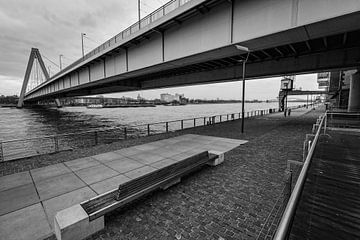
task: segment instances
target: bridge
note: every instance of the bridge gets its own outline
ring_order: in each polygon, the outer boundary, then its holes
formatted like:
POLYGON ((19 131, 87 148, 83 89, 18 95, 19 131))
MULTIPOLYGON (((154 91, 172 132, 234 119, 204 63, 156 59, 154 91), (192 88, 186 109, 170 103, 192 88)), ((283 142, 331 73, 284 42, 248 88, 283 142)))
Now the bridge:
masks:
POLYGON ((347 0, 345 5, 342 0, 335 0, 330 3, 326 0, 273 0, 240 1, 230 0, 172 0, 157 10, 126 29, 53 76, 49 77, 43 64, 38 49, 32 49, 18 105, 20 108, 24 103, 35 103, 42 100, 66 97, 180 86, 231 81, 238 81, 242 75, 241 65, 248 52, 238 50, 235 45, 244 46, 251 50, 246 67, 246 78, 253 79, 290 74, 312 73, 331 70, 357 68, 360 63, 360 0, 347 0), (43 73, 43 79, 30 87, 28 85, 32 69, 36 61, 43 73))

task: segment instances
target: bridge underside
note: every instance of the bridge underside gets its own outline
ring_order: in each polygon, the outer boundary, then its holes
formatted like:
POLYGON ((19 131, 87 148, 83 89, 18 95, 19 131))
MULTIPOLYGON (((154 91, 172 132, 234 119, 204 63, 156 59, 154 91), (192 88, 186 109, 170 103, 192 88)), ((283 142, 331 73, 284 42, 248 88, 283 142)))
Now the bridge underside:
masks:
MULTIPOLYGON (((360 65, 360 31, 353 31, 321 38, 289 44, 281 45, 276 47, 255 51, 250 54, 246 72, 246 77, 250 79, 279 76, 290 74, 313 73, 337 69, 355 68, 360 65)), ((117 76, 93 82, 62 91, 46 96, 61 97, 78 96, 149 89, 211 83, 215 83, 227 81, 237 81, 242 77, 241 59, 244 57, 238 54, 233 51, 233 55, 216 59, 215 56, 224 54, 232 51, 233 46, 201 54, 206 56, 193 56, 188 60, 199 58, 211 59, 211 60, 160 71, 158 69, 164 66, 156 66, 142 70, 136 74, 126 74, 129 76, 117 76)))
MULTIPOLYGON (((330 19, 292 28, 286 30, 240 42, 232 41, 221 47, 169 61, 164 61, 164 47, 169 43, 164 41, 164 32, 171 28, 176 28, 180 31, 188 26, 187 21, 194 17, 189 14, 179 16, 171 21, 150 31, 88 63, 90 66, 85 65, 76 70, 78 78, 80 70, 96 64, 106 72, 106 62, 108 58, 115 57, 125 50, 138 47, 156 40, 162 34, 162 53, 163 61, 141 68, 127 71, 122 73, 72 86, 66 88, 63 80, 64 88, 37 96, 26 97, 25 101, 36 101, 44 99, 100 94, 181 86, 215 83, 240 80, 242 75, 241 61, 245 55, 237 50, 234 45, 238 44, 248 47, 251 51, 246 69, 246 79, 255 79, 295 74, 314 73, 325 71, 356 68, 360 66, 360 12, 355 12, 330 19)), ((228 4, 228 1, 209 1, 212 5, 197 9, 196 13, 204 18, 220 4, 228 4), (217 6, 214 2, 220 2, 217 6)), ((128 59, 125 66, 128 68, 128 59)))

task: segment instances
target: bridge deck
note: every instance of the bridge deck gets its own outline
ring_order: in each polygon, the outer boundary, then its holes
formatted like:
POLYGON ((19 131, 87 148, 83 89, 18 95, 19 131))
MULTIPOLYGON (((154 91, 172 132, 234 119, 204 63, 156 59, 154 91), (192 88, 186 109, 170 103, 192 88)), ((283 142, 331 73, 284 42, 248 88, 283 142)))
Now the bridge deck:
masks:
POLYGON ((360 239, 360 152, 360 134, 356 133, 352 134, 338 131, 329 131, 330 137, 322 137, 315 150, 314 157, 311 164, 304 188, 294 220, 290 235, 290 239, 360 239))

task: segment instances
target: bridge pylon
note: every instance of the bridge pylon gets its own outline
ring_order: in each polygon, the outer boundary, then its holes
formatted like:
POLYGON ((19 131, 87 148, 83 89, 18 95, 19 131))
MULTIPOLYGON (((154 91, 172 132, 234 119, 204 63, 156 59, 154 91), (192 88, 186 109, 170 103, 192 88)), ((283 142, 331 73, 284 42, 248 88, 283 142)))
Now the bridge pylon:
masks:
POLYGON ((26 92, 27 87, 29 82, 30 76, 32 70, 33 64, 36 58, 40 66, 40 68, 45 77, 45 81, 47 81, 49 78, 49 74, 46 69, 45 65, 42 59, 40 52, 37 48, 32 48, 31 51, 28 62, 24 78, 23 84, 21 90, 20 95, 17 106, 18 108, 22 108, 24 104, 24 99, 26 92))

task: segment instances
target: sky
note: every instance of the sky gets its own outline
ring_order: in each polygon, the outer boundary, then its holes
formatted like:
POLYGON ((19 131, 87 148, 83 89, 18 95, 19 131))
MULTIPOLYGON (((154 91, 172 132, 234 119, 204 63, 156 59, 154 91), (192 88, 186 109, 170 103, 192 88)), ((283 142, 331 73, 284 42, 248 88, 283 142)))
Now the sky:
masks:
MULTIPOLYGON (((38 48, 51 75, 59 70, 59 54, 63 55, 62 62, 64 67, 81 57, 81 33, 87 33, 84 42, 85 53, 90 51, 137 21, 137 0, 108 0, 104 1, 92 0, 0 0, 0 95, 19 95, 29 55, 32 47, 38 48)), ((135 97, 139 94, 146 98, 159 98, 160 93, 184 93, 185 97, 205 99, 241 99, 241 82, 224 83, 154 90, 112 94, 107 96, 124 96, 135 97)), ((246 87, 246 99, 258 99, 263 100, 276 98, 280 87, 280 78, 265 79, 248 81, 246 87)), ((306 90, 317 90, 316 75, 307 75, 297 76, 295 83, 296 87, 306 90)), ((141 0, 141 15, 145 16, 164 4, 168 0, 141 0)))

